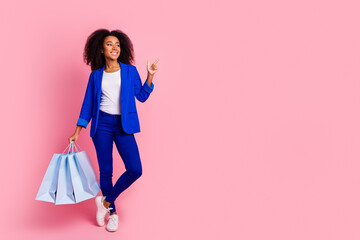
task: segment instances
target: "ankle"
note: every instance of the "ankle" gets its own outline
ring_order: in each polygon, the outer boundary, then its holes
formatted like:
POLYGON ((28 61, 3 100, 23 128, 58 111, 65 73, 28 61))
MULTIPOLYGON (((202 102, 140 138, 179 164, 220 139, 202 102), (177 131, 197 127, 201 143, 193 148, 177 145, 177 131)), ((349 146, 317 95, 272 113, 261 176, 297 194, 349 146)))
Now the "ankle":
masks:
POLYGON ((105 200, 104 199, 103 204, 105 208, 110 208, 108 207, 112 204, 111 203, 105 200))

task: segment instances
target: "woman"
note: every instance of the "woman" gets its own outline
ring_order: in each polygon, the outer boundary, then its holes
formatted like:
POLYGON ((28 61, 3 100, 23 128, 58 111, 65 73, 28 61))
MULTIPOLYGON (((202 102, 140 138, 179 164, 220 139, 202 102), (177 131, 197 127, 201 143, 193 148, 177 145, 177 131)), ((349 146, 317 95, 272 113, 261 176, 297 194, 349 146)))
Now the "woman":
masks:
POLYGON ((99 226, 104 226, 107 213, 111 213, 106 227, 107 231, 116 231, 118 227, 118 217, 115 205, 116 198, 135 181, 142 175, 142 169, 139 150, 133 133, 140 132, 140 127, 135 102, 135 98, 142 102, 146 101, 154 87, 152 80, 157 68, 158 58, 152 65, 147 60, 147 79, 143 85, 136 67, 130 64, 134 61, 133 45, 128 36, 119 30, 109 31, 105 29, 98 29, 88 37, 85 47, 84 56, 86 63, 91 65, 91 72, 75 133, 67 140, 77 142, 82 127, 86 128, 91 118, 92 119, 90 135, 95 146, 100 172, 100 186, 103 196, 97 196, 95 200, 97 208, 96 219, 99 226), (119 178, 113 187, 112 181, 113 167, 113 142, 114 142, 127 170, 119 178))

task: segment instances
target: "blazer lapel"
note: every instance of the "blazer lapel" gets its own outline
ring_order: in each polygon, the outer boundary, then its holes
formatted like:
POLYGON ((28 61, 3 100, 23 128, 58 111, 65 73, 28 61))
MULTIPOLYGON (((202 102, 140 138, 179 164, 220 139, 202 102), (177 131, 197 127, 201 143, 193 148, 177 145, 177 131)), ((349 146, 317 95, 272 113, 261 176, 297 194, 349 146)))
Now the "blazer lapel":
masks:
MULTIPOLYGON (((121 71, 121 78, 120 95, 120 102, 124 102, 125 92, 126 86, 127 88, 128 80, 127 82, 128 76, 128 69, 127 65, 122 63, 123 62, 117 61, 120 63, 121 71)), ((121 109, 123 109, 123 106, 121 106, 121 109)))

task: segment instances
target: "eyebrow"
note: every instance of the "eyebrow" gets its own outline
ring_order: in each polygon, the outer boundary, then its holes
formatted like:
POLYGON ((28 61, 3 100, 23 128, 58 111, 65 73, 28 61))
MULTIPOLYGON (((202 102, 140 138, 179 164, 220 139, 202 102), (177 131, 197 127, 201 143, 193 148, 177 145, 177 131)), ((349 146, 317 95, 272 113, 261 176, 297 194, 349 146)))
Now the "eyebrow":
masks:
MULTIPOLYGON (((108 44, 109 42, 112 43, 112 41, 107 41, 108 44)), ((118 43, 120 42, 115 42, 118 43)))

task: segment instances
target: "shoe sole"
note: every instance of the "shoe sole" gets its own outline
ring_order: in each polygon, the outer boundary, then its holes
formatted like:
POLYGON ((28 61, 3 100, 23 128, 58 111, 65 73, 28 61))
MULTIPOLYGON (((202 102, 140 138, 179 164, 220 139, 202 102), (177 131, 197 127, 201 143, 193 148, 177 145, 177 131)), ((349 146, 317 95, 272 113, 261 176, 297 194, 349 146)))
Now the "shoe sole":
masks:
POLYGON ((110 232, 114 232, 118 230, 118 229, 113 230, 109 230, 107 227, 106 230, 110 232))

